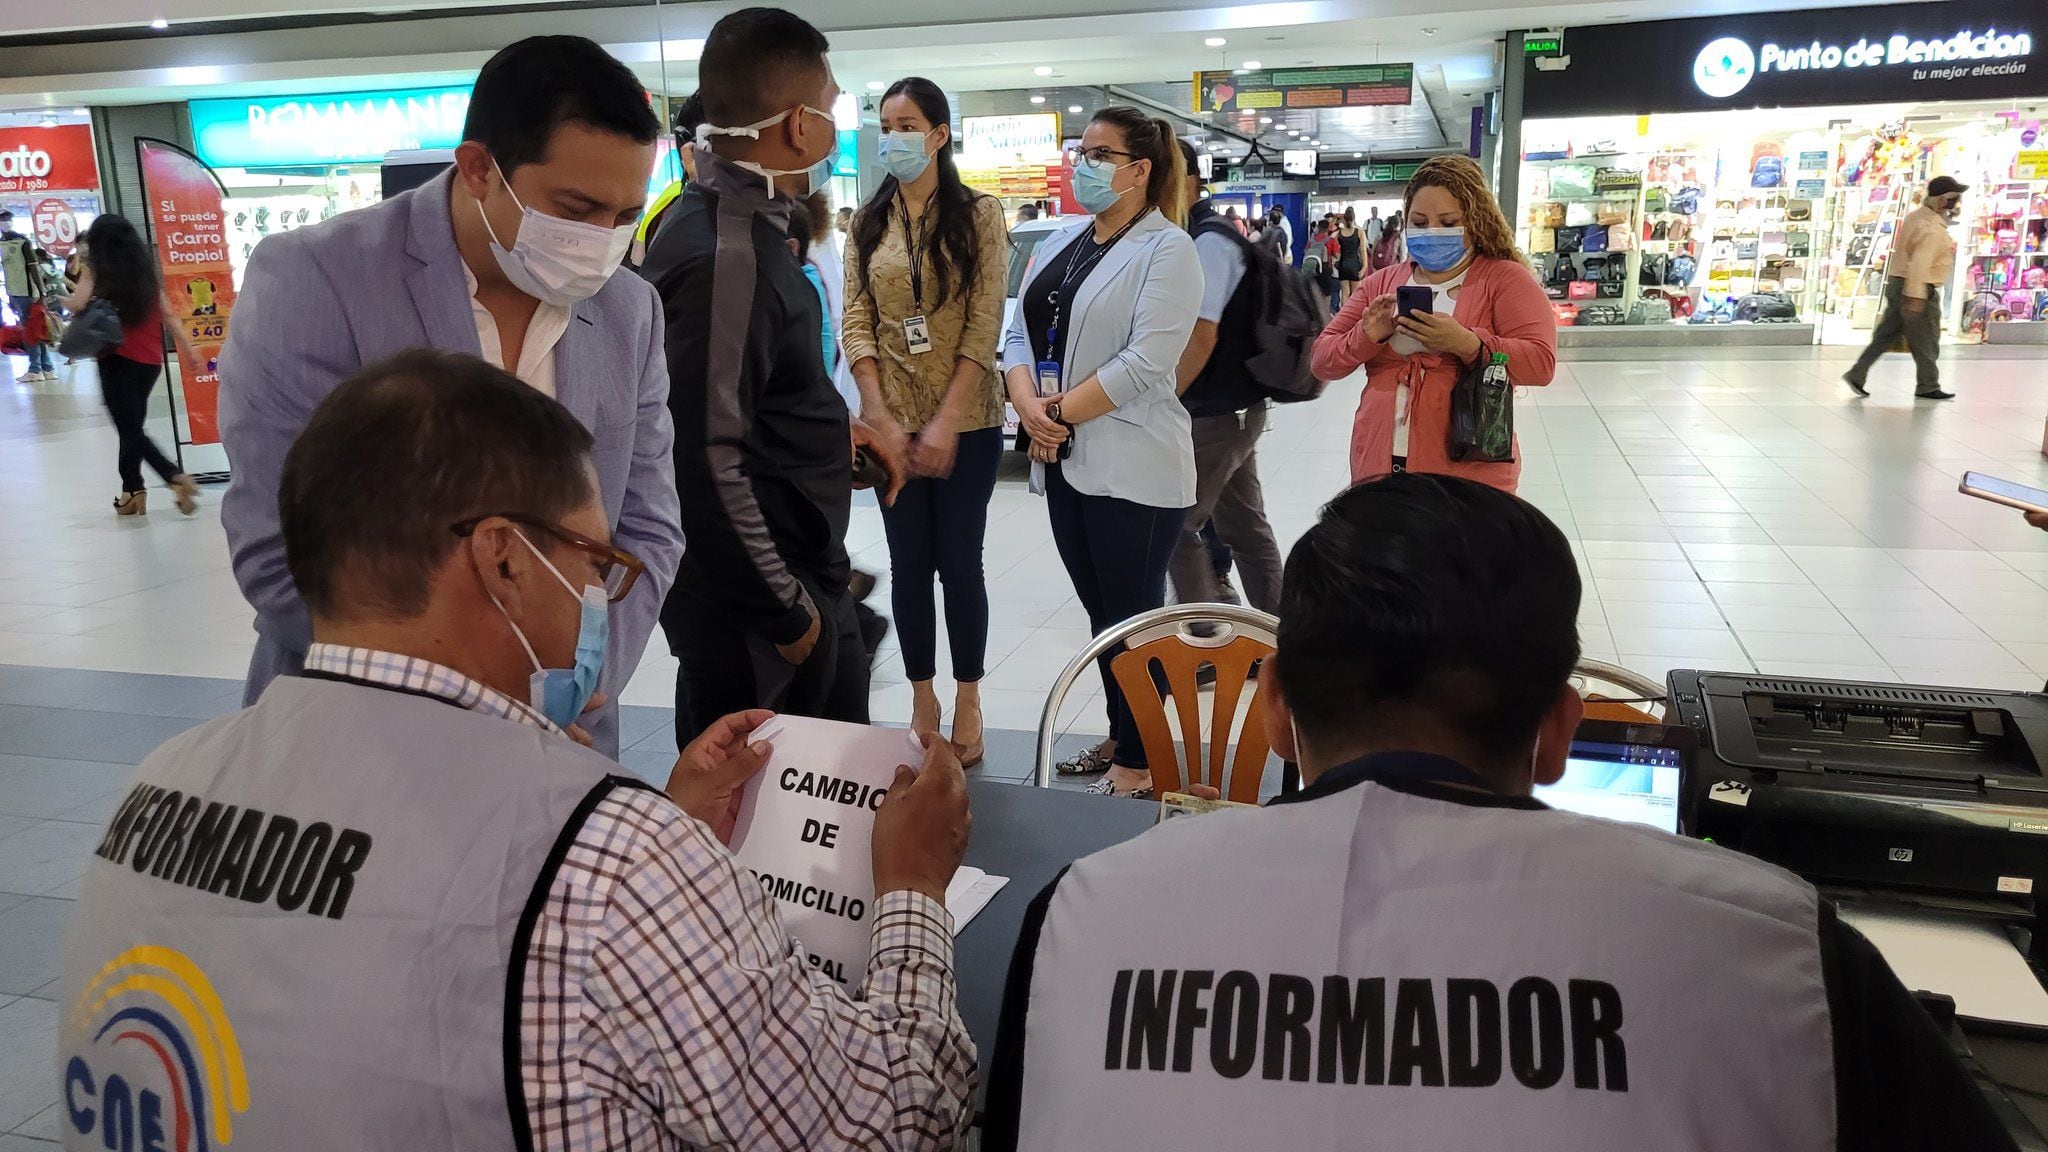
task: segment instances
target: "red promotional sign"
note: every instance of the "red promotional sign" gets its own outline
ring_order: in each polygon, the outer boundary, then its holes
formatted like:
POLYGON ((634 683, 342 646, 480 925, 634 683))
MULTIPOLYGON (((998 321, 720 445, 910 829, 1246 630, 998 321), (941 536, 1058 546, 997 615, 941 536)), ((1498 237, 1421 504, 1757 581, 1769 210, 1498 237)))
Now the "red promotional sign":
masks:
POLYGON ((26 193, 63 190, 98 190, 99 181, 91 131, 87 124, 0 128, 0 193, 26 193))
POLYGON ((140 170, 163 281, 165 320, 176 345, 191 444, 218 443, 218 360, 235 298, 224 222, 223 189, 211 170, 185 150, 161 141, 139 138, 136 143, 140 170))
POLYGON ((68 256, 74 251, 79 230, 76 218, 65 201, 53 197, 37 201, 32 210, 33 236, 38 246, 58 257, 68 256))

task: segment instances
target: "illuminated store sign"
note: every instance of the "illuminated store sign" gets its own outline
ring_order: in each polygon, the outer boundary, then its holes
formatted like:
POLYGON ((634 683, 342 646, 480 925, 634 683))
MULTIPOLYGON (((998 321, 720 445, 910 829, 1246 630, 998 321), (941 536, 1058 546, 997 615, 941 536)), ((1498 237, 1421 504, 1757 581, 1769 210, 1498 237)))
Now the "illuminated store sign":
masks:
POLYGON ((189 106, 195 153, 210 166, 252 168, 376 163, 392 150, 452 148, 461 142, 471 88, 451 87, 264 98, 195 100, 189 106))

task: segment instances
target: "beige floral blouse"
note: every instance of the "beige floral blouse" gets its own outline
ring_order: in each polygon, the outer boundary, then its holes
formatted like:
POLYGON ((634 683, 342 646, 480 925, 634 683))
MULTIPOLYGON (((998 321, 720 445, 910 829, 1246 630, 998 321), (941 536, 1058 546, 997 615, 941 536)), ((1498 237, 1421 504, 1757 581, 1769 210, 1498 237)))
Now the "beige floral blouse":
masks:
POLYGON ((960 432, 1000 426, 1003 419, 1003 394, 997 370, 1006 291, 1009 244, 1005 213, 997 199, 983 195, 975 199, 975 228, 981 254, 974 284, 962 286, 957 275, 950 278, 948 298, 939 303, 934 262, 940 255, 926 215, 921 221, 927 230, 919 237, 925 310, 932 351, 911 356, 902 321, 916 313, 900 198, 885 206, 890 219, 871 258, 870 291, 863 291, 861 259, 850 241, 845 254, 845 283, 842 343, 849 364, 871 356, 878 361, 881 393, 890 413, 907 431, 916 432, 936 416, 950 386, 958 360, 964 357, 981 366, 980 380, 961 412, 960 432))

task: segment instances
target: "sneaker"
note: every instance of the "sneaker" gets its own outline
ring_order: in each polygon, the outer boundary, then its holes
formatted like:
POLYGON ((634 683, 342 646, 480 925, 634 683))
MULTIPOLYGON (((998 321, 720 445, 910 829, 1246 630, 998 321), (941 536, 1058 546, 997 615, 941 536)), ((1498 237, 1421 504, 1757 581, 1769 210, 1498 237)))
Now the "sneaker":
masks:
POLYGON ((1241 607, 1243 600, 1227 572, 1219 575, 1218 582, 1217 597, 1219 602, 1241 607))

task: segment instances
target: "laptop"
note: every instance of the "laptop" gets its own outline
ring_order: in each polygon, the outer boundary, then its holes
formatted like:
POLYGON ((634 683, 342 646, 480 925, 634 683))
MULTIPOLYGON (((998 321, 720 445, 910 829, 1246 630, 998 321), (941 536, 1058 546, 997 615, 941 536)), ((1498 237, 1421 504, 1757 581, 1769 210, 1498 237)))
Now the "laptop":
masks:
POLYGON ((1675 835, 1681 833, 1681 796, 1692 771, 1696 738, 1689 727, 1602 720, 1586 720, 1576 729, 1563 777, 1555 784, 1536 787, 1533 795, 1550 807, 1596 817, 1651 826, 1675 835))

